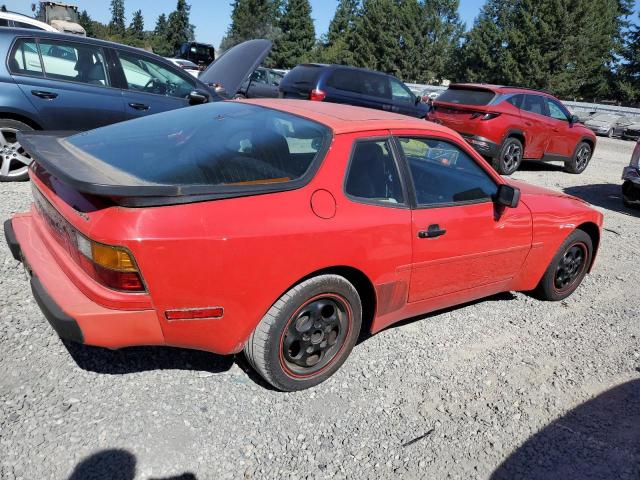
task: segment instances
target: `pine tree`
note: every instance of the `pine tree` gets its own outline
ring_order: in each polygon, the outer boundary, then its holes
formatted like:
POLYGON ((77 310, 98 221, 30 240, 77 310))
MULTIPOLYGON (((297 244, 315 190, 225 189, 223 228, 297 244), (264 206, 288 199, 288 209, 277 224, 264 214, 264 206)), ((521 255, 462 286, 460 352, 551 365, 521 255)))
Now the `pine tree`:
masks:
POLYGON ((141 10, 138 10, 133 13, 132 21, 128 29, 128 35, 133 38, 140 40, 144 40, 144 22, 141 10))
MULTIPOLYGON (((640 98, 640 25, 634 23, 629 30, 625 39, 625 44, 622 53, 623 62, 618 75, 616 87, 616 92, 619 98, 628 102, 637 102, 640 98)), ((638 15, 640 20, 640 11, 638 15)))
POLYGON ((167 23, 167 48, 171 49, 171 54, 177 51, 180 47, 182 43, 193 40, 194 36, 194 26, 190 24, 190 5, 186 3, 186 0, 178 0, 177 3, 176 10, 169 15, 167 23))
POLYGON ((87 37, 95 37, 96 36, 94 28, 93 21, 86 10, 83 10, 79 16, 79 23, 85 30, 87 37))
POLYGON ((418 61, 421 68, 421 76, 424 81, 429 83, 451 78, 451 72, 454 67, 455 61, 454 57, 464 31, 464 25, 461 21, 458 13, 459 5, 459 0, 426 0, 422 6, 421 11, 421 24, 422 30, 421 55, 418 61))
POLYGON ((307 60, 315 44, 315 30, 311 14, 311 8, 309 0, 288 0, 279 23, 281 34, 276 40, 272 54, 272 63, 281 68, 291 68, 298 64, 307 60))
POLYGON ((360 8, 360 0, 340 0, 335 13, 329 25, 328 32, 324 34, 319 43, 315 55, 321 62, 333 64, 355 64, 354 53, 350 47, 353 41, 353 35, 355 24, 360 8))
POLYGON ((232 6, 231 23, 224 38, 222 39, 220 49, 225 50, 237 44, 250 39, 263 38, 274 40, 279 36, 279 30, 277 24, 279 17, 281 2, 280 0, 234 0, 232 6))
POLYGON ((174 54, 172 47, 168 44, 168 24, 166 15, 163 13, 158 17, 152 36, 151 42, 154 53, 163 56, 170 56, 174 54))
POLYGON ((111 12, 112 16, 111 21, 109 25, 109 30, 112 35, 117 35, 124 36, 125 32, 125 13, 124 0, 111 0, 111 12))

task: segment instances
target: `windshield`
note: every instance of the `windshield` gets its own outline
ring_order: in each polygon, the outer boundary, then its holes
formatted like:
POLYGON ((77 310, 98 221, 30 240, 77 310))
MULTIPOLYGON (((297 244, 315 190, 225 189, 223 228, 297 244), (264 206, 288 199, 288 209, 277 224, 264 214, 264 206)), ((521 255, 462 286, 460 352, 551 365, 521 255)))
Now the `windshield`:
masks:
POLYGON ((619 116, 611 114, 598 114, 591 117, 591 120, 599 121, 604 122, 614 122, 618 120, 619 116))
POLYGON ((65 21, 78 22, 78 15, 76 10, 70 7, 58 6, 47 6, 46 8, 48 20, 61 20, 65 21))
POLYGON ((283 184, 299 179, 309 172, 330 138, 330 130, 323 125, 279 111, 237 102, 217 102, 211 104, 179 110, 113 125, 70 137, 63 142, 79 149, 114 169, 148 183, 187 186, 201 185, 224 186, 283 184))

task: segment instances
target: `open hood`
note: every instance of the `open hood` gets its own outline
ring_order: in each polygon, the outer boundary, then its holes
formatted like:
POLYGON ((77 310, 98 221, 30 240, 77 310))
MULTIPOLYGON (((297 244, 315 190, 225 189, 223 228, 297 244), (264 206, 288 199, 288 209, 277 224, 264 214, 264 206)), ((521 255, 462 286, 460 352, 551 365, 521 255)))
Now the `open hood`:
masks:
POLYGON ((217 92, 228 98, 233 98, 244 82, 264 60, 269 53, 272 47, 272 42, 262 39, 256 39, 247 41, 237 45, 226 51, 198 76, 199 80, 211 86, 218 84, 223 87, 224 92, 217 92))

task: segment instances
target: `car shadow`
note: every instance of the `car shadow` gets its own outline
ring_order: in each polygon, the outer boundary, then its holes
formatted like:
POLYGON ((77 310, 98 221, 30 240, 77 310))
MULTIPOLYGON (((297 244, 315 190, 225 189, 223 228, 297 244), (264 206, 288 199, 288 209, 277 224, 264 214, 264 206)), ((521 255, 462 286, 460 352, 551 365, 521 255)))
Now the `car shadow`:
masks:
POLYGON ((521 479, 532 480, 597 479, 601 480, 616 479, 640 479, 640 378, 623 384, 613 388, 582 404, 562 417, 552 422, 525 442, 494 471, 491 480, 521 479))
POLYGON ((632 207, 625 206, 622 199, 621 184, 607 183, 605 184, 595 184, 567 187, 563 189, 564 193, 575 196, 584 200, 595 206, 627 215, 636 216, 640 216, 640 210, 632 207))
POLYGON ((564 172, 564 165, 542 161, 536 160, 523 160, 520 165, 518 169, 522 171, 551 171, 564 172))
MULTIPOLYGON (((136 476, 136 457, 128 451, 123 449, 105 449, 89 456, 81 461, 75 468, 67 480, 107 479, 114 480, 133 480, 136 476)), ((198 480, 194 473, 186 472, 179 475, 167 477, 152 477, 148 480, 198 480)))
POLYGON ((155 370, 196 370, 213 373, 221 373, 229 370, 235 362, 235 356, 231 355, 226 356, 198 350, 159 346, 131 347, 115 350, 64 341, 64 345, 75 362, 82 369, 98 373, 120 375, 155 370))

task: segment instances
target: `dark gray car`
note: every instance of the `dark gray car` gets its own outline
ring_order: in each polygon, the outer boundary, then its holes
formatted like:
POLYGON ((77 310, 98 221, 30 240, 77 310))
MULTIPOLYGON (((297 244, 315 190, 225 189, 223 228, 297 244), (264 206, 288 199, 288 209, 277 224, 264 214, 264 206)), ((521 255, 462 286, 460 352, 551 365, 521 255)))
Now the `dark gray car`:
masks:
POLYGON ((634 121, 629 117, 624 115, 609 113, 597 113, 584 121, 584 125, 591 129, 595 133, 598 135, 610 137, 617 136, 622 136, 626 128, 630 126, 634 121))
POLYGON ((249 98, 277 98, 279 94, 279 86, 285 74, 280 71, 260 67, 255 70, 248 80, 245 81, 235 96, 236 99, 249 98))

